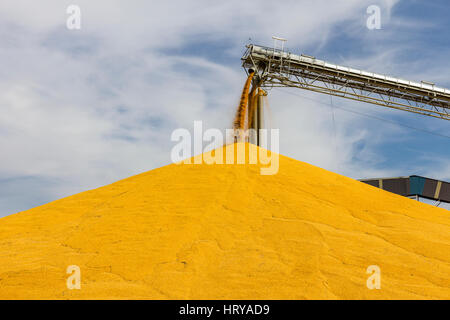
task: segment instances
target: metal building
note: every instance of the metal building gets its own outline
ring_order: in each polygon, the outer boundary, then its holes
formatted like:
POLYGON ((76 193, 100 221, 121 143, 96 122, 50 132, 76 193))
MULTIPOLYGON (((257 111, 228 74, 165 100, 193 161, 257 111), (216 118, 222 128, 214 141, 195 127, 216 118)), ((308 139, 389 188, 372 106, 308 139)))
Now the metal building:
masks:
POLYGON ((450 203, 450 183, 448 182, 432 179, 415 175, 407 177, 387 178, 366 179, 360 180, 360 181, 387 191, 408 197, 420 198, 424 198, 437 201, 438 202, 450 203))

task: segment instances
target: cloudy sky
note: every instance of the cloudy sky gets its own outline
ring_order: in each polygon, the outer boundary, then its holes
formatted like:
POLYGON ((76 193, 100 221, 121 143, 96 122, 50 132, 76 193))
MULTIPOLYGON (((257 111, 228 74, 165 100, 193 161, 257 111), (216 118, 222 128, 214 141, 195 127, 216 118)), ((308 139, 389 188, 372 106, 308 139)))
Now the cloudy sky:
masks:
MULTIPOLYGON (((0 216, 11 214, 72 194, 104 185, 170 163, 171 133, 176 128, 193 128, 193 120, 203 120, 205 127, 230 128, 245 78, 240 59, 248 42, 271 46, 273 35, 284 37, 291 52, 308 54, 339 64, 413 80, 429 80, 443 87, 450 87, 450 40, 448 36, 450 11, 447 1, 381 0, 210 1, 38 0, 3 0, 0 6, 0 216), (66 28, 67 7, 74 4, 81 8, 81 30, 70 30, 66 28), (381 30, 370 30, 366 27, 367 7, 374 4, 381 8, 381 30)), ((450 124, 443 121, 341 99, 327 96, 291 89, 275 89, 268 93, 272 127, 280 128, 280 153, 355 178, 396 176, 417 174, 450 180, 450 124)))

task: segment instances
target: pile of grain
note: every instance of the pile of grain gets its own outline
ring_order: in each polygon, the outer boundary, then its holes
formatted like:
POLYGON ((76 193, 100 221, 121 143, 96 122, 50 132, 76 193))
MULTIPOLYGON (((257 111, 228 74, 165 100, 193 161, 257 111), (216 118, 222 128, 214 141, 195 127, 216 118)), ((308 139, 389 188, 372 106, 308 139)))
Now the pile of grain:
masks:
POLYGON ((202 299, 309 299, 450 298, 450 216, 447 210, 437 208, 389 193, 351 179, 280 155, 279 173, 271 176, 260 175, 259 165, 171 165, 132 177, 98 189, 85 192, 33 209, 0 219, 0 299, 28 298, 85 299, 89 298, 202 299), (68 265, 79 265, 81 272, 81 290, 69 290, 66 285, 68 265), (381 290, 369 290, 366 285, 368 275, 366 270, 372 264, 381 268, 381 290))

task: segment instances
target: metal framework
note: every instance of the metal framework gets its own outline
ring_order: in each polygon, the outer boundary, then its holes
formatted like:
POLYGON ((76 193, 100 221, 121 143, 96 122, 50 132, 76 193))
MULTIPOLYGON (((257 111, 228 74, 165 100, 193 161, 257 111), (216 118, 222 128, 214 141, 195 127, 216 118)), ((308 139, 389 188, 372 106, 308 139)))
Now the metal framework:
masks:
POLYGON ((436 201, 435 205, 439 205, 441 203, 450 203, 450 183, 448 182, 432 179, 415 175, 406 177, 386 178, 364 179, 360 180, 360 181, 370 185, 387 191, 418 200, 422 198, 436 201))
POLYGON ((247 72, 251 69, 256 71, 255 84, 264 88, 281 87, 294 87, 368 103, 446 120, 450 120, 450 89, 437 87, 432 83, 424 81, 420 83, 415 82, 332 64, 311 56, 293 54, 282 49, 264 47, 250 44, 242 58, 244 68, 247 72))

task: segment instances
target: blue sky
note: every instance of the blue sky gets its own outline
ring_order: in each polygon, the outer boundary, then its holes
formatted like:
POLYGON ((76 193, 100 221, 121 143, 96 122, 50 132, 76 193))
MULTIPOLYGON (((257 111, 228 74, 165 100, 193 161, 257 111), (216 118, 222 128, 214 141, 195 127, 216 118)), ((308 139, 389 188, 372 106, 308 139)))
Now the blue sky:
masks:
MULTIPOLYGON (((245 77, 239 62, 250 37, 257 44, 272 45, 272 34, 286 38, 291 52, 308 54, 339 64, 413 80, 427 80, 450 89, 450 38, 446 35, 450 29, 450 7, 446 1, 376 0, 306 1, 225 1, 132 1, 43 0, 37 1, 7 0, 0 3, 0 107, 0 216, 11 214, 72 194, 104 185, 170 163, 171 133, 176 128, 192 128, 194 120, 203 120, 206 127, 229 128, 245 77), (66 8, 71 4, 80 5, 82 17, 82 30, 68 30, 66 8), (366 29, 366 7, 374 4, 381 7, 381 30, 366 29)), ((450 137, 450 124, 444 121, 341 99, 333 98, 334 110, 330 106, 330 97, 292 89, 280 89, 269 92, 272 127, 280 128, 280 153, 355 178, 383 177, 418 174, 450 181, 450 137)))

